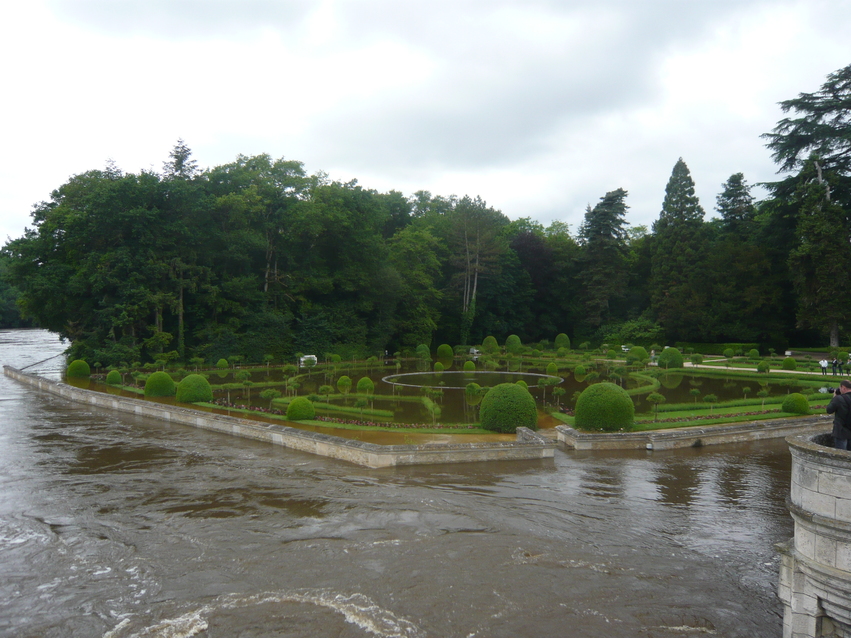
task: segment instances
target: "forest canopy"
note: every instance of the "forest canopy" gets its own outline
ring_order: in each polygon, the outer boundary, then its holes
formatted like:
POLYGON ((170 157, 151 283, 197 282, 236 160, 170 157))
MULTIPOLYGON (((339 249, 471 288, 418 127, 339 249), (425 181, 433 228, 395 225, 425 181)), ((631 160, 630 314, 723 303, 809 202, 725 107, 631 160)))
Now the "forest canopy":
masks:
POLYGON ((628 193, 620 188, 604 194, 587 212, 576 234, 558 220, 547 227, 527 217, 512 221, 479 197, 386 193, 305 173, 301 162, 263 155, 239 157, 227 164, 200 171, 187 145, 179 139, 160 171, 124 172, 112 164, 74 176, 33 209, 31 228, 4 246, 0 258, 0 319, 6 327, 27 320, 71 340, 71 356, 109 365, 162 358, 215 360, 235 355, 258 361, 266 354, 279 359, 298 353, 336 353, 346 357, 416 349, 419 344, 479 344, 491 334, 501 343, 511 334, 530 344, 566 333, 573 343, 755 342, 781 349, 789 345, 837 345, 851 314, 851 292, 846 271, 851 261, 851 163, 848 159, 851 66, 830 75, 821 90, 781 103, 787 116, 765 138, 785 177, 769 186, 770 197, 756 202, 743 173, 735 173, 722 185, 715 204, 716 218, 707 219, 685 161, 675 163, 653 228, 628 225, 628 193))

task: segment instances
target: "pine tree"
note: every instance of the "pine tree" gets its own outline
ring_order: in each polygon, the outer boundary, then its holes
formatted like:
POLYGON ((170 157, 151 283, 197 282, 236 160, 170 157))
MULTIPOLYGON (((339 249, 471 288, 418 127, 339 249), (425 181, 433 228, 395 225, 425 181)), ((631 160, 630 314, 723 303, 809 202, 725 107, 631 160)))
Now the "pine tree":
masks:
POLYGON ((170 160, 163 163, 163 174, 166 179, 172 179, 177 178, 184 179, 188 179, 192 177, 198 172, 197 161, 191 158, 192 153, 190 148, 186 144, 183 139, 178 139, 169 155, 170 160))
POLYGON ((582 259, 582 277, 584 285, 583 301, 585 309, 585 318, 592 328, 597 328, 610 317, 613 302, 624 295, 626 284, 624 273, 627 250, 627 239, 625 215, 628 207, 625 203, 627 192, 621 188, 608 192, 593 209, 588 205, 583 223, 579 230, 579 237, 583 248, 582 259))
POLYGON ((737 235, 747 234, 755 213, 754 199, 750 192, 751 188, 746 182, 742 173, 732 174, 722 186, 723 190, 716 198, 716 210, 721 216, 723 230, 727 233, 737 235))
POLYGON ((694 183, 686 163, 680 158, 675 165, 666 188, 666 193, 659 219, 653 225, 654 238, 651 265, 651 297, 652 309, 670 337, 693 338, 700 336, 704 319, 703 314, 706 302, 701 290, 700 269, 705 250, 703 243, 703 222, 704 212, 695 193, 694 183))

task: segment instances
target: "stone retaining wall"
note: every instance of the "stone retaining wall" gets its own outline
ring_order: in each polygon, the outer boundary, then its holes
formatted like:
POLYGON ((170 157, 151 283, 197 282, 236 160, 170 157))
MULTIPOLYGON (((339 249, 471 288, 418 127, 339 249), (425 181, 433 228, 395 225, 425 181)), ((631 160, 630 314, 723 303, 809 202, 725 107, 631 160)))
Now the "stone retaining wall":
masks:
POLYGON ((751 441, 773 438, 780 438, 809 431, 821 431, 830 426, 825 418, 818 416, 792 418, 705 427, 695 427, 638 432, 581 432, 565 425, 556 426, 558 440, 570 448, 584 450, 643 449, 650 450, 660 450, 751 441))
POLYGON ((851 452, 833 449, 831 434, 788 437, 792 460, 791 489, 787 504, 794 521, 794 536, 789 542, 776 545, 781 557, 779 596, 784 606, 784 638, 851 637, 851 452))
POLYGON ((195 410, 189 407, 174 406, 140 399, 121 397, 79 388, 45 379, 4 365, 4 374, 16 380, 70 400, 98 407, 263 441, 293 449, 342 460, 373 468, 408 465, 552 458, 557 444, 525 428, 517 428, 517 442, 492 442, 457 444, 438 444, 386 446, 356 441, 295 428, 195 410))

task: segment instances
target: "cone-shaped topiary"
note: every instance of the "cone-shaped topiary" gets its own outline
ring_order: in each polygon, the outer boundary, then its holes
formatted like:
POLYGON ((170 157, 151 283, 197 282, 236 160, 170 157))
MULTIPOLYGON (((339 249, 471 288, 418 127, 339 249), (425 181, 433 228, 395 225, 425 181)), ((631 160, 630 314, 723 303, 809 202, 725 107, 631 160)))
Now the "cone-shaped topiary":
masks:
POLYGON ((437 357, 441 359, 452 359, 454 356, 454 352, 451 346, 447 344, 441 344, 437 349, 437 357))
POLYGON ((796 370, 796 360, 791 357, 785 357, 782 362, 782 370, 792 371, 796 370))
POLYGON ((580 429, 588 430, 616 431, 621 429, 628 430, 632 428, 634 420, 634 405, 630 397, 625 390, 618 385, 611 383, 605 382, 591 385, 582 392, 577 401, 575 411, 575 426, 580 429))
POLYGON ((534 399, 527 389, 515 383, 504 383, 493 387, 487 393, 482 400, 480 408, 480 416, 481 426, 485 429, 500 432, 510 433, 515 432, 517 427, 526 427, 533 430, 537 430, 537 408, 534 399))
POLYGON ((555 349, 559 349, 564 348, 568 350, 570 349, 570 339, 565 333, 561 333, 556 336, 554 343, 555 349))
POLYGON ((66 372, 66 376, 71 377, 89 377, 91 373, 89 364, 83 360, 74 360, 68 366, 66 372))
POLYGON ((175 395, 176 385, 170 375, 162 371, 156 371, 149 376, 145 383, 144 390, 144 395, 154 397, 166 397, 175 395))
POLYGON ((799 393, 790 393, 785 398, 781 406, 781 411, 783 412, 795 414, 805 415, 810 413, 809 403, 806 397, 799 393))
POLYGON ((658 367, 663 368, 680 368, 684 367, 684 363, 682 355, 677 348, 670 347, 666 347, 658 357, 657 362, 658 367))
POLYGON ((180 381, 177 386, 176 395, 177 401, 185 403, 207 402, 211 402, 213 398, 212 390, 208 381, 204 376, 197 374, 190 374, 180 381))
POLYGON ((121 374, 116 370, 111 370, 107 375, 106 379, 106 383, 110 385, 121 385, 123 380, 121 374))
POLYGON ((305 397, 297 397, 290 402, 287 408, 286 415, 287 419, 295 421, 314 419, 315 415, 315 409, 312 402, 305 397))

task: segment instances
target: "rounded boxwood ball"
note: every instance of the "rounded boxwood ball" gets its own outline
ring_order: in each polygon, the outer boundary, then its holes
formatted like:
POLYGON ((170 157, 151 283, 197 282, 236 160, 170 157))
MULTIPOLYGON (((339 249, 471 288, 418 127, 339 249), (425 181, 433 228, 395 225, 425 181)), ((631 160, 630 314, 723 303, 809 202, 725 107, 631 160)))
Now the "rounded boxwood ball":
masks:
POLYGON ((626 360, 628 365, 634 363, 642 363, 646 360, 649 359, 649 355, 644 347, 640 346, 633 346, 627 354, 626 360))
POLYGON ((162 371, 156 371, 149 376, 145 383, 144 390, 144 396, 160 397, 175 396, 176 384, 170 375, 162 371))
POLYGON ((224 358, 220 358, 216 363, 216 367, 219 369, 225 369, 229 367, 229 365, 228 361, 224 358))
POLYGON ((447 344, 441 344, 437 349, 437 357, 441 359, 452 359, 454 356, 454 352, 451 346, 447 344))
POLYGON ((757 372, 762 373, 768 373, 770 370, 770 362, 763 360, 758 363, 756 368, 757 372))
POLYGON ((657 362, 658 367, 663 368, 683 368, 684 364, 683 357, 677 348, 670 347, 666 347, 658 357, 657 362))
POLYGON ((504 383, 492 387, 483 398, 480 407, 480 416, 481 426, 485 429, 499 432, 510 433, 515 432, 517 427, 526 427, 536 431, 538 418, 536 405, 534 399, 527 389, 514 383, 504 383))
POLYGON ((287 408, 286 415, 287 419, 294 421, 307 420, 313 419, 315 416, 315 409, 312 402, 305 397, 297 397, 290 402, 287 408))
POLYGON ((785 370, 792 371, 796 370, 796 360, 791 357, 785 357, 782 362, 782 369, 785 370))
POLYGON ((89 377, 91 373, 89 364, 83 360, 74 360, 68 366, 66 372, 66 376, 71 377, 89 377))
POLYGON ((547 366, 546 369, 546 373, 551 376, 557 376, 558 372, 558 368, 556 364, 554 362, 550 362, 547 366))
POLYGON ((208 381, 204 376, 197 374, 190 374, 180 381, 177 386, 176 395, 177 401, 185 403, 210 402, 214 399, 211 387, 208 381))
POLYGON ((785 398, 781 406, 781 411, 784 412, 795 414, 805 415, 810 413, 809 403, 806 397, 799 393, 790 393, 785 398))
POLYGON ((575 411, 575 426, 580 429, 588 430, 616 431, 621 429, 628 430, 632 428, 634 420, 634 405, 630 397, 625 390, 618 385, 611 383, 605 382, 591 385, 582 392, 577 401, 575 411))
POLYGON ((476 367, 474 362, 469 360, 464 363, 463 368, 464 372, 472 372, 476 370, 476 367))
POLYGON ((107 375, 106 379, 106 383, 110 385, 121 385, 123 380, 121 374, 116 370, 111 370, 107 375))

